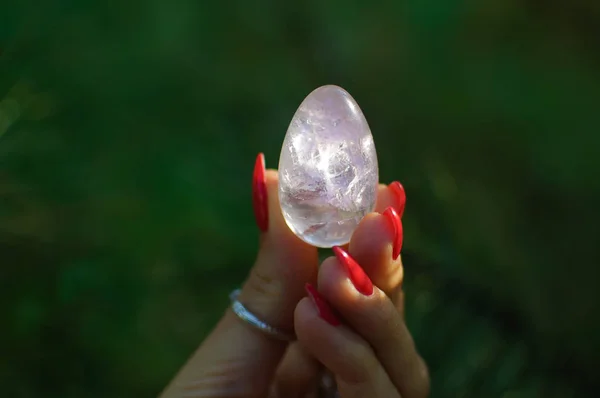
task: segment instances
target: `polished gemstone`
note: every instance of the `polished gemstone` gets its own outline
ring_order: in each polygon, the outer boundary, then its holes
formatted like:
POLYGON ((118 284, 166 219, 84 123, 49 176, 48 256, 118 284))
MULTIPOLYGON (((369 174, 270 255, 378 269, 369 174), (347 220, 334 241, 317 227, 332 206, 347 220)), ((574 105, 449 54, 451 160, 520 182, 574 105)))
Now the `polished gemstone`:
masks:
POLYGON ((378 165, 374 141, 368 124, 356 101, 341 87, 327 85, 316 89, 305 98, 294 115, 284 139, 279 162, 279 197, 283 215, 288 226, 301 239, 315 246, 325 248, 348 243, 353 232, 363 217, 374 209, 378 182, 378 165))

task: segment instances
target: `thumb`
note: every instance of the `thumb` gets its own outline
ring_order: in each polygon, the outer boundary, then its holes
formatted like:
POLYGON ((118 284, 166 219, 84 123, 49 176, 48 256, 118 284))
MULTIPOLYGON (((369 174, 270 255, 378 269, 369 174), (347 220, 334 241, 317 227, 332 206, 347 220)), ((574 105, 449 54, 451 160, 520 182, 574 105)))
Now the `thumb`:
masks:
MULTIPOLYGON (((304 295, 304 283, 316 280, 318 261, 317 250, 299 239, 288 228, 281 213, 278 197, 278 182, 277 171, 265 170, 264 156, 259 153, 255 165, 253 186, 255 214, 261 233, 259 253, 239 296, 239 300, 251 312, 267 324, 284 331, 293 331, 293 317, 295 306, 304 295)), ((277 365, 281 359, 287 344, 263 333, 240 320, 231 310, 227 310, 218 324, 163 393, 162 398, 187 396, 208 397, 219 396, 251 398, 265 396, 277 365)))

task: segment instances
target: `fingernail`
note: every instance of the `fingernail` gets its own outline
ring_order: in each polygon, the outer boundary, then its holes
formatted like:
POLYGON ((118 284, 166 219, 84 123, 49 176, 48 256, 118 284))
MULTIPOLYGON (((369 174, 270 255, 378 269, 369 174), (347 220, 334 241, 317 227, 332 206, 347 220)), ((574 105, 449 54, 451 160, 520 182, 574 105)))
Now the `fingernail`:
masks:
POLYGON ((406 200, 406 196, 405 191, 403 186, 400 182, 396 181, 389 184, 389 187, 395 195, 397 202, 396 209, 398 214, 401 219, 405 210, 406 200))
POLYGON ((360 266, 348 253, 338 246, 332 248, 338 260, 347 270, 349 278, 357 290, 364 295, 369 296, 373 293, 373 284, 369 278, 360 266))
POLYGON ((253 184, 252 188, 253 200, 253 205, 256 222, 261 231, 266 232, 268 228, 268 208, 266 184, 265 163, 264 153, 259 153, 256 159, 253 175, 253 184))
POLYGON ((393 229, 394 234, 393 243, 393 251, 392 256, 393 260, 396 260, 400 254, 403 242, 403 230, 402 223, 398 214, 393 207, 388 207, 383 213, 383 215, 389 222, 393 229))
POLYGON ((320 317, 333 326, 337 326, 341 323, 325 299, 321 295, 314 286, 309 283, 305 283, 305 289, 316 307, 320 317))

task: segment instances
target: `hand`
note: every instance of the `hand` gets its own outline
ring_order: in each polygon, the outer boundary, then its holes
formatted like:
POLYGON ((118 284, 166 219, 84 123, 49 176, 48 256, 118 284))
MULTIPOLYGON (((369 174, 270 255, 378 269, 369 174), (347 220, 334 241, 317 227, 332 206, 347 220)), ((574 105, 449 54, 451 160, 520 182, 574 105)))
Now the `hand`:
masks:
MULTIPOLYGON (((254 171, 254 204, 257 223, 262 231, 257 259, 243 287, 239 299, 258 318, 279 329, 294 333, 294 317, 299 341, 289 344, 275 339, 247 325, 229 310, 160 397, 217 397, 264 398, 270 393, 282 397, 304 397, 313 393, 324 364, 335 374, 343 398, 359 396, 389 397, 388 387, 405 398, 420 398, 427 394, 428 380, 425 366, 417 353, 399 312, 402 300, 398 290, 402 280, 402 266, 399 259, 390 259, 400 251, 402 231, 399 221, 395 233, 385 216, 374 213, 366 217, 355 232, 347 251, 362 265, 365 272, 377 287, 370 296, 361 296, 344 277, 342 264, 333 258, 326 260, 319 272, 317 250, 296 237, 286 225, 279 209, 276 171, 264 169, 264 158, 259 154, 254 171), (344 325, 333 326, 325 322, 311 302, 306 299, 305 283, 316 283, 318 277, 319 294, 343 317, 344 325), (380 371, 373 372, 355 361, 367 361, 379 364, 380 371), (343 365, 333 357, 339 354, 353 362, 343 365), (392 305, 386 293, 398 298, 399 307, 392 305), (365 388, 372 385, 375 393, 384 395, 373 395, 365 388), (321 351, 325 342, 332 343, 328 350, 321 351), (374 333, 363 333, 370 327, 374 333), (362 325, 363 320, 372 323, 362 325)), ((380 185, 377 202, 377 212, 393 206, 402 215, 405 198, 400 183, 395 183, 389 186, 380 185)))

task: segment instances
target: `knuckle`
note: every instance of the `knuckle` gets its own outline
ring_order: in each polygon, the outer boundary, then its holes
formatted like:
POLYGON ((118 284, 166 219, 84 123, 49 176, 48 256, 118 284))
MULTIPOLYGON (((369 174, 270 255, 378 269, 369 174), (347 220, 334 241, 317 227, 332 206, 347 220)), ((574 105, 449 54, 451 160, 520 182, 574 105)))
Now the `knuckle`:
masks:
POLYGON ((392 302, 393 302, 395 307, 400 314, 402 319, 404 319, 404 292, 400 285, 396 290, 395 290, 393 295, 391 298, 392 302))
POLYGON ((251 272, 247 282, 247 288, 251 294, 270 299, 280 297, 281 293, 281 284, 277 280, 265 273, 255 267, 251 272))
POLYGON ((380 262, 387 265, 384 270, 385 277, 389 280, 387 284, 391 290, 395 289, 402 282, 404 274, 404 268, 402 263, 402 259, 401 255, 395 260, 391 260, 388 252, 384 252, 385 259, 380 262))

